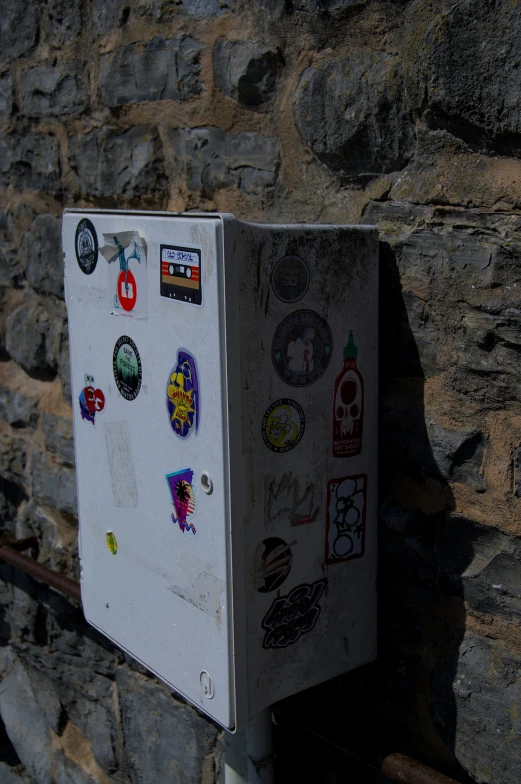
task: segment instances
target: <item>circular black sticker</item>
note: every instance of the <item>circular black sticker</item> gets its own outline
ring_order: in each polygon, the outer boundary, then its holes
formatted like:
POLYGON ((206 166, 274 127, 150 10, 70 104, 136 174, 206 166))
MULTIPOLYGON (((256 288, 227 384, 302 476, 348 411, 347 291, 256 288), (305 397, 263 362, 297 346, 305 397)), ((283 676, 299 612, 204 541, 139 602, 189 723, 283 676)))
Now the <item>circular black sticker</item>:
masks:
POLYGON ((274 401, 269 405, 264 414, 261 428, 264 444, 271 451, 277 453, 286 453, 295 448, 300 442, 304 434, 305 426, 305 415, 303 409, 295 400, 283 398, 274 401))
POLYGON ((315 312, 310 310, 301 310, 293 313, 285 318, 277 328, 272 344, 272 357, 275 368, 279 376, 287 383, 292 386, 307 386, 313 383, 325 373, 331 359, 333 344, 332 333, 326 321, 315 312))
POLYGON ((115 345, 113 355, 113 371, 116 384, 121 395, 127 400, 132 401, 138 396, 141 387, 142 375, 142 369, 140 356, 137 347, 130 337, 124 335, 119 338, 115 345))
POLYGON ((301 299, 305 294, 308 288, 310 279, 309 270, 304 260, 297 256, 293 255, 288 255, 278 260, 273 269, 271 282, 273 290, 277 297, 283 302, 292 304, 301 299))
POLYGON ((92 274, 97 264, 98 256, 98 238, 94 226, 90 220, 83 218, 77 226, 75 237, 75 251, 77 260, 80 267, 84 274, 88 275, 92 274))

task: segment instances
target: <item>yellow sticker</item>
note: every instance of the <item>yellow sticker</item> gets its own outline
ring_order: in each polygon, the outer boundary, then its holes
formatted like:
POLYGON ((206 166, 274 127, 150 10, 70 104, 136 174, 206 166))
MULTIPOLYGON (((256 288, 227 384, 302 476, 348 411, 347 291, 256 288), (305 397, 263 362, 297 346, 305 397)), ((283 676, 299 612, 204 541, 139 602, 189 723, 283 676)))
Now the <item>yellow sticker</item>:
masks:
POLYGON ((107 532, 106 535, 106 542, 109 549, 111 553, 115 555, 117 552, 117 541, 115 536, 113 532, 107 532))

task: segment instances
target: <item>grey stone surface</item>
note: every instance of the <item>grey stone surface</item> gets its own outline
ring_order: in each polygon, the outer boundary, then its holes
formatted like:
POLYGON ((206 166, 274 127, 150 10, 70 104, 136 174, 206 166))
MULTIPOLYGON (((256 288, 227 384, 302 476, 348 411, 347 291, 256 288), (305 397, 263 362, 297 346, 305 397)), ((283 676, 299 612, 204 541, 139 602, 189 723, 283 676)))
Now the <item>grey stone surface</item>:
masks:
POLYGON ((437 353, 436 348, 437 332, 436 327, 432 319, 429 315, 429 309, 426 303, 410 291, 403 291, 402 294, 408 320, 408 324, 415 342, 415 349, 417 350, 422 370, 425 376, 433 375, 436 371, 437 361, 437 353))
POLYGON ((218 16, 224 13, 233 11, 235 8, 235 0, 181 0, 178 3, 182 12, 197 18, 205 18, 218 16))
POLYGON ((366 175, 391 172, 402 169, 412 157, 415 145, 415 132, 402 104, 402 81, 400 59, 381 52, 375 52, 356 56, 306 69, 302 75, 294 99, 294 118, 300 134, 320 161, 341 176, 366 175))
POLYGON ((13 99, 12 76, 11 71, 7 70, 0 74, 0 122, 4 122, 11 116, 13 99))
POLYGON ((515 485, 514 489, 515 497, 520 498, 521 496, 521 446, 516 449, 514 455, 514 479, 515 485))
POLYGON ((28 396, 22 392, 14 390, 6 384, 0 382, 0 418, 6 421, 14 427, 34 427, 37 420, 37 399, 28 396))
POLYGON ((448 682, 443 661, 434 678, 434 698, 438 713, 438 726, 443 734, 450 737, 450 728, 444 725, 444 718, 458 714, 458 730, 454 740, 456 756, 464 767, 478 784, 497 782, 504 784, 517 784, 519 777, 519 763, 518 750, 521 737, 521 720, 518 706, 521 700, 521 682, 518 676, 521 663, 521 658, 500 641, 481 637, 467 631, 458 646, 458 650, 451 652, 455 667, 453 682, 448 682))
POLYGON ((218 128, 209 127, 191 129, 177 129, 169 132, 175 158, 177 165, 184 171, 189 190, 202 190, 207 193, 212 193, 218 189, 236 187, 247 192, 255 193, 275 185, 279 166, 278 140, 253 133, 242 133, 230 136, 218 128))
POLYGON ((4 762, 0 762, 0 781, 3 784, 27 784, 27 779, 20 776, 10 767, 4 762))
POLYGON ((52 462, 43 452, 35 451, 32 456, 31 470, 32 478, 32 488, 33 496, 36 500, 48 505, 66 514, 77 516, 77 508, 76 476, 74 469, 63 466, 59 466, 52 462))
POLYGON ((12 436, 7 433, 0 435, 0 475, 7 479, 16 483, 24 482, 25 477, 25 471, 27 460, 27 449, 24 439, 12 436))
POLYGON ((7 318, 6 327, 6 347, 9 354, 14 359, 29 373, 46 376, 55 373, 57 366, 61 327, 61 323, 39 304, 25 304, 15 311, 7 318))
POLYGON ((56 570, 70 575, 77 549, 76 545, 77 531, 67 523, 59 512, 47 506, 41 506, 32 498, 25 506, 22 512, 18 514, 15 526, 15 537, 22 538, 36 535, 39 545, 38 560, 45 565, 56 570))
POLYGON ((28 52, 36 43, 38 27, 38 3, 33 0, 19 0, 15 3, 10 0, 1 0, 0 5, 0 60, 16 58, 28 52))
POLYGON ((434 128, 442 128, 471 144, 483 149, 498 150, 510 155, 521 154, 521 97, 518 89, 520 60, 518 55, 521 45, 521 25, 517 7, 508 0, 478 3, 467 0, 453 4, 445 1, 434 13, 432 6, 419 0, 409 7, 409 51, 406 57, 407 91, 413 111, 434 128))
POLYGON ((70 368, 69 343, 68 328, 67 322, 65 323, 62 334, 59 358, 59 374, 62 385, 62 394, 65 401, 72 403, 70 368))
POLYGON ((63 416, 59 416, 45 412, 43 415, 43 429, 45 440, 45 445, 48 450, 70 465, 74 465, 74 448, 72 420, 63 416))
POLYGON ((130 5, 128 0, 93 0, 91 7, 91 13, 94 33, 97 35, 102 35, 114 29, 124 26, 128 20, 130 12, 130 5))
POLYGON ((52 707, 47 701, 49 694, 41 695, 45 708, 40 703, 38 694, 34 692, 26 672, 18 662, 0 684, 0 712, 8 735, 25 767, 38 784, 53 784, 51 752, 51 741, 48 720, 52 707))
POLYGON ((21 93, 21 110, 28 117, 37 118, 49 116, 65 117, 78 114, 86 108, 88 101, 86 80, 84 76, 82 64, 77 60, 62 64, 37 66, 22 72, 20 85, 21 93))
POLYGON ((20 250, 22 260, 25 266, 27 280, 30 286, 39 294, 52 294, 63 299, 64 293, 63 275, 64 271, 63 254, 61 242, 61 220, 47 214, 38 216, 24 235, 20 250))
POLYGON ((102 101, 106 106, 113 107, 123 104, 170 99, 181 100, 197 95, 202 91, 199 79, 200 66, 199 59, 201 44, 188 36, 168 39, 157 36, 146 43, 123 46, 110 53, 102 55, 100 59, 100 93, 102 101))
POLYGON ((168 184, 164 169, 163 155, 159 138, 156 131, 150 127, 137 127, 118 135, 106 129, 96 129, 81 137, 74 137, 71 141, 73 160, 77 169, 82 194, 92 196, 138 197, 153 192, 156 199, 168 193, 168 184))
POLYGON ((273 98, 275 93, 278 63, 279 59, 276 52, 272 51, 262 42, 254 41, 236 41, 218 40, 214 46, 213 59, 215 84, 224 94, 247 106, 259 106, 273 98))
POLYGON ((7 242, 0 241, 0 286, 10 288, 12 287, 17 288, 21 287, 23 280, 23 271, 15 247, 7 242))
POLYGON ((367 0, 293 0, 293 8, 295 11, 299 11, 311 14, 323 13, 339 11, 358 5, 362 5, 367 0))
POLYGON ((45 191, 58 189, 60 185, 60 174, 59 145, 57 139, 49 134, 42 134, 30 132, 22 136, 12 135, 5 135, 0 138, 0 186, 5 187, 9 185, 19 189, 28 188, 40 189, 45 191))
POLYGON ((181 784, 190 784, 201 780, 203 759, 212 748, 217 738, 217 729, 196 713, 194 709, 179 703, 158 683, 126 669, 118 668, 116 676, 130 777, 133 784, 148 784, 150 771, 154 771, 156 781, 175 781, 181 784))
POLYGON ((430 443, 432 447, 434 458, 442 476, 448 480, 469 485, 477 490, 484 489, 483 478, 480 473, 486 441, 482 433, 475 428, 461 431, 444 428, 434 422, 429 428, 430 443))
POLYGON ((48 16, 48 38, 55 47, 59 48, 70 41, 75 40, 81 32, 82 28, 82 24, 80 8, 80 0, 48 0, 47 6, 48 16))

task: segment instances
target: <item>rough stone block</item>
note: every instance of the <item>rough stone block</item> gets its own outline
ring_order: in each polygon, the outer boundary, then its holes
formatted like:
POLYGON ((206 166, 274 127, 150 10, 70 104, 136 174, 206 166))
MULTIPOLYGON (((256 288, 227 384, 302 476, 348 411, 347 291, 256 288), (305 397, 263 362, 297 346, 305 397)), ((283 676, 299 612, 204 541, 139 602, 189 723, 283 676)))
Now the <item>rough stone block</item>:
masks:
POLYGON ((113 107, 123 104, 170 99, 183 100, 200 93, 202 84, 198 81, 200 69, 199 58, 201 44, 189 37, 167 39, 158 36, 145 43, 123 46, 108 54, 102 55, 100 59, 100 92, 102 101, 106 106, 113 107))
POLYGON ((276 53, 260 42, 250 41, 230 41, 220 40, 215 45, 213 54, 214 76, 216 85, 224 94, 241 103, 248 106, 259 106, 273 98, 275 93, 278 62, 279 58, 276 53))
POLYGON ((38 414, 37 413, 38 399, 35 397, 30 397, 22 391, 16 389, 12 389, 7 383, 0 382, 0 418, 6 421, 14 427, 34 427, 36 423, 38 414))
POLYGON ((93 0, 91 10, 93 28, 95 35, 102 35, 113 29, 124 26, 128 20, 130 12, 130 5, 128 0, 93 0))
POLYGON ((484 489, 483 479, 480 473, 486 441, 481 432, 477 429, 463 430, 451 430, 434 423, 429 428, 430 441, 435 459, 441 475, 448 480, 469 485, 477 490, 484 489))
POLYGON ((518 709, 521 699, 521 682, 518 675, 521 664, 521 657, 511 651, 500 641, 482 637, 467 631, 461 641, 455 640, 456 650, 452 650, 447 658, 440 662, 433 680, 433 698, 438 728, 454 750, 455 756, 474 780, 480 784, 518 784, 518 747, 521 734, 521 717, 518 709), (450 722, 457 716, 457 731, 454 738, 450 722))
POLYGON ((23 281, 23 271, 15 248, 9 243, 0 241, 0 286, 10 288, 21 288, 23 281))
POLYGON ((86 107, 88 102, 87 89, 82 66, 79 61, 72 61, 65 64, 39 66, 23 71, 21 77, 21 107, 22 113, 29 117, 37 118, 49 116, 73 116, 83 111, 86 107))
POLYGON ((213 746, 217 736, 217 729, 191 708, 178 702, 158 683, 133 672, 118 667, 116 675, 129 773, 133 784, 140 784, 149 780, 149 772, 154 771, 156 781, 176 780, 181 784, 187 784, 201 780, 203 759, 213 746))
POLYGON ((62 385, 62 395, 64 400, 72 405, 71 377, 70 374, 69 338, 68 333, 68 326, 66 322, 62 334, 59 359, 59 374, 62 385))
POLYGON ((444 1, 439 9, 427 2, 417 0, 409 9, 409 42, 405 45, 407 91, 413 111, 424 118, 431 127, 444 129, 474 146, 510 154, 521 155, 521 97, 518 89, 520 60, 518 55, 521 45, 521 22, 517 7, 507 0, 475 4, 472 0, 465 0, 454 5, 444 1))
POLYGON ((38 560, 50 568, 66 573, 71 574, 73 566, 73 560, 76 554, 77 546, 77 531, 75 527, 70 525, 57 511, 48 507, 38 505, 32 498, 25 507, 22 514, 16 519, 15 534, 18 538, 37 536, 39 544, 38 560))
POLYGON ((172 130, 170 136, 176 162, 184 170, 189 190, 201 190, 210 194, 219 189, 236 187, 247 192, 254 193, 275 185, 279 164, 278 140, 253 133, 243 133, 235 135, 228 135, 217 127, 172 130))
POLYGON ((294 116, 297 127, 304 140, 321 162, 340 175, 346 177, 354 175, 373 175, 401 170, 411 158, 415 147, 415 128, 407 117, 402 101, 402 80, 400 59, 384 53, 375 52, 354 56, 320 66, 307 68, 302 75, 294 99, 294 116))
POLYGON ((13 98, 12 79, 11 71, 7 70, 0 74, 0 123, 8 120, 11 115, 13 98))
POLYGON ((427 304, 411 292, 407 291, 403 291, 402 295, 407 314, 409 327, 413 336, 421 367, 425 376, 431 376, 436 372, 437 364, 437 353, 436 349, 437 333, 436 327, 432 319, 429 315, 429 310, 427 304))
POLYGON ((35 45, 38 31, 38 3, 34 0, 20 0, 16 3, 9 0, 1 0, 0 5, 0 59, 12 59, 17 58, 25 54, 35 45))
POLYGON ((6 434, 0 435, 0 475, 9 480, 19 484, 24 482, 25 478, 25 471, 27 460, 27 452, 26 443, 23 439, 6 434))
POLYGON ((23 136, 4 136, 0 138, 0 187, 12 186, 19 189, 30 188, 54 191, 60 187, 60 172, 59 145, 57 139, 53 135, 28 132, 23 136))
POLYGON ((75 165, 77 169, 82 194, 90 196, 113 196, 129 198, 141 196, 153 192, 156 199, 168 193, 168 184, 164 169, 163 155, 159 138, 155 130, 149 127, 137 127, 118 135, 106 129, 96 129, 81 137, 74 137, 71 141, 71 148, 75 165))
POLYGON ((64 298, 64 285, 63 280, 64 270, 63 255, 61 241, 61 220, 55 218, 51 215, 45 214, 37 217, 24 235, 20 249, 22 260, 25 265, 27 281, 32 288, 39 294, 45 294, 49 293, 61 298, 64 298))
POLYGON ((304 12, 310 14, 317 14, 338 11, 358 5, 362 5, 366 0, 294 0, 294 10, 304 12))
POLYGON ((71 419, 63 416, 59 416, 45 412, 43 416, 43 429, 45 440, 45 445, 48 450, 70 465, 74 465, 75 460, 74 455, 74 447, 72 423, 71 419))
POLYGON ((4 762, 0 762, 0 781, 4 784, 26 784, 26 779, 20 776, 10 767, 4 762))
POLYGON ((21 365, 26 372, 35 374, 42 377, 48 377, 56 372, 60 339, 61 323, 39 304, 35 303, 21 306, 7 318, 6 327, 6 348, 11 357, 21 365))
POLYGON ((55 47, 60 48, 65 44, 77 38, 81 32, 82 24, 79 0, 48 0, 47 6, 49 23, 48 32, 48 38, 55 47))
POLYGON ((514 465, 515 487, 514 493, 517 498, 521 498, 521 446, 515 450, 514 457, 514 465))
POLYGON ((40 784, 53 784, 51 750, 51 739, 48 720, 56 710, 56 701, 51 702, 52 691, 48 689, 40 694, 32 689, 28 674, 18 662, 0 684, 0 712, 8 735, 19 757, 32 777, 40 784))
POLYGON ((76 478, 74 469, 54 464, 44 453, 37 451, 33 453, 31 466, 33 495, 35 499, 66 514, 77 516, 77 503, 76 478))
MULTIPOLYGON (((235 7, 235 0, 180 0, 180 10, 190 16, 198 18, 207 18, 221 15, 223 13, 233 11, 235 7)), ((166 5, 163 0, 163 5, 166 5)))

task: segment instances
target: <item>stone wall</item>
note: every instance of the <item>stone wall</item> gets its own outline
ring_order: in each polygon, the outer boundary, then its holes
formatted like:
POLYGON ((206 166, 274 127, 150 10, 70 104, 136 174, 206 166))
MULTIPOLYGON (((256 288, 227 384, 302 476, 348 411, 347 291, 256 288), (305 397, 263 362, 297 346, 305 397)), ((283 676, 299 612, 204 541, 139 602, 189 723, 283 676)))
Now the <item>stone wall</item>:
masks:
MULTIPOLYGON (((0 0, 0 523, 4 537, 38 535, 40 561, 77 578, 77 524, 66 315, 63 298, 60 215, 65 205, 227 211, 251 220, 375 223, 381 232, 380 651, 378 663, 285 702, 275 709, 279 781, 340 781, 352 767, 352 753, 374 765, 385 752, 406 751, 466 782, 517 784, 520 778, 521 702, 521 114, 521 20, 519 4, 508 0, 189 0, 0 0)), ((221 732, 85 626, 79 607, 10 568, 2 565, 0 647, 0 780, 10 782, 214 782, 220 777, 221 732)))

